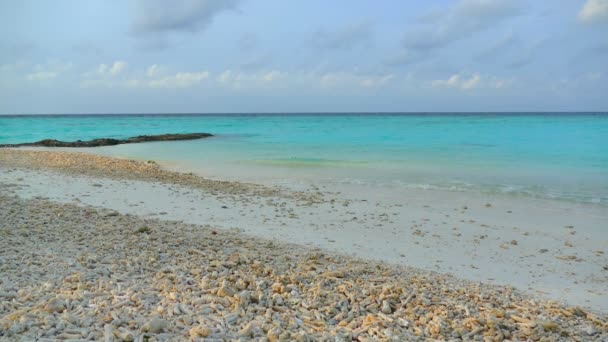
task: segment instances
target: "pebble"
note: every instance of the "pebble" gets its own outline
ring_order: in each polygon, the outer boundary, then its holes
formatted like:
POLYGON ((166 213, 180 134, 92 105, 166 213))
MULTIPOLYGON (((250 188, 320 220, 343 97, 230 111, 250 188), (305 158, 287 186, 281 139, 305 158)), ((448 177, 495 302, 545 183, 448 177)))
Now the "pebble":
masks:
POLYGON ((592 336, 596 334, 597 332, 597 330, 592 326, 590 325, 584 328, 584 332, 589 336, 592 336))
POLYGON ((164 331, 169 325, 167 321, 162 319, 154 318, 142 326, 141 330, 144 332, 155 333, 160 333, 164 331))
POLYGON ((138 341, 155 334, 159 340, 193 339, 295 341, 328 340, 447 340, 465 337, 472 340, 495 339, 526 340, 530 339, 561 340, 564 333, 582 340, 605 340, 608 336, 606 317, 593 315, 580 308, 572 308, 524 296, 510 288, 463 281, 450 276, 353 258, 327 254, 291 245, 285 245, 212 228, 121 215, 109 216, 106 210, 95 211, 69 204, 58 204, 39 199, 25 200, 3 196, 0 191, 0 217, 6 217, 11 230, 5 231, 0 244, 5 270, 12 268, 20 272, 2 272, 6 279, 0 287, 3 297, 21 301, 19 307, 0 303, 0 332, 11 338, 32 339, 37 336, 53 339, 138 341), (149 227, 151 235, 133 234, 127 227, 149 227), (62 214, 53 221, 48 221, 49 213, 62 214), (82 250, 82 237, 87 238, 87 248, 82 250), (37 257, 33 252, 53 256, 46 258, 37 257), (76 261, 68 265, 61 262, 72 258, 76 261))
POLYGON ((382 303, 381 311, 385 314, 389 314, 393 312, 392 311, 389 301, 388 303, 388 300, 383 300, 382 303))
POLYGON ((193 339, 200 337, 206 338, 207 337, 211 334, 210 330, 208 328, 200 326, 193 326, 189 331, 189 336, 193 339))
POLYGON ((65 302, 61 299, 57 297, 55 297, 50 300, 46 305, 44 309, 50 313, 59 312, 63 312, 65 308, 65 302))
MULTIPOLYGON (((512 288, 465 281, 449 275, 326 253, 299 246, 278 243, 216 228, 123 215, 111 211, 50 202, 43 199, 21 199, 8 195, 0 185, 0 234, 0 294, 11 294, 0 298, 0 340, 100 340, 149 341, 210 340, 329 341, 374 340, 411 341, 468 339, 472 340, 601 341, 608 339, 607 315, 588 312, 583 308, 567 306, 522 294, 512 288), (136 230, 146 226, 147 235, 136 230)), ((156 166, 94 157, 107 173, 108 166, 125 167, 143 178, 176 177, 156 170, 156 166)), ((265 188, 215 183, 200 180, 200 187, 231 193, 258 192, 274 196, 278 193, 265 188)), ((40 162, 79 170, 81 163, 68 157, 40 162)), ((1 152, 0 161, 7 156, 1 152)))

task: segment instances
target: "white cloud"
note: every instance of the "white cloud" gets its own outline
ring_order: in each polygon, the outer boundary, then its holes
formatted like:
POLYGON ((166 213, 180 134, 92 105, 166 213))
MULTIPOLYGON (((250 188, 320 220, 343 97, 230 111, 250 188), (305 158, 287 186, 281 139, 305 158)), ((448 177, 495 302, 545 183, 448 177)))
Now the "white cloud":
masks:
POLYGON ((101 75, 104 75, 115 76, 119 74, 126 69, 127 65, 127 63, 123 61, 115 61, 113 64, 109 65, 104 64, 100 64, 97 69, 97 73, 101 75))
POLYGON ((164 68, 155 63, 144 70, 136 70, 126 73, 127 62, 121 61, 117 61, 110 65, 103 64, 99 65, 96 71, 85 73, 80 85, 83 88, 149 88, 164 89, 187 88, 196 86, 209 77, 209 71, 183 72, 178 72, 174 74, 168 75, 164 72, 164 68))
POLYGON ((96 69, 86 72, 82 75, 85 79, 80 82, 80 88, 94 88, 99 87, 110 88, 118 86, 124 83, 124 79, 119 76, 127 70, 128 63, 119 59, 111 64, 99 64, 96 69))
POLYGON ((393 79, 395 75, 391 74, 390 74, 378 77, 372 77, 363 79, 360 83, 361 86, 366 87, 378 87, 382 86, 393 79))
POLYGON ((608 0, 587 0, 586 2, 578 14, 578 20, 584 23, 590 24, 591 23, 608 23, 608 0))
POLYGON ((458 86, 460 82, 460 75, 455 74, 446 80, 436 80, 432 82, 433 85, 438 86, 447 86, 451 87, 458 86))
POLYGON ((227 83, 231 81, 234 77, 233 75, 233 71, 229 70, 227 70, 223 72, 217 77, 217 81, 221 83, 227 83))
POLYGON ((109 72, 113 75, 116 75, 120 73, 126 68, 127 64, 126 62, 122 61, 116 61, 110 68, 109 72))
POLYGON ((368 88, 375 88, 383 86, 394 79, 394 74, 388 74, 377 75, 373 74, 363 74, 352 72, 346 72, 342 71, 340 72, 328 72, 320 75, 316 75, 317 80, 321 87, 326 88, 342 87, 347 88, 359 87, 368 88))
POLYGON ((235 89, 256 89, 261 87, 298 88, 303 87, 307 89, 324 89, 328 88, 345 89, 361 89, 378 88, 386 85, 395 79, 395 74, 377 74, 361 73, 341 71, 317 71, 289 73, 285 71, 275 70, 260 72, 247 72, 226 70, 216 77, 216 83, 235 89))
POLYGON ((0 67, 0 72, 13 72, 21 70, 28 66, 28 63, 21 61, 17 61, 19 62, 3 64, 0 67))
POLYGON ((467 90, 472 89, 478 86, 480 82, 481 78, 478 74, 476 74, 471 77, 471 78, 467 80, 463 80, 461 85, 462 89, 467 90))
POLYGON ((238 72, 228 69, 221 73, 216 79, 217 82, 223 85, 238 89, 250 87, 252 88, 256 87, 274 85, 280 85, 285 83, 288 79, 289 73, 280 70, 276 70, 257 72, 238 72))
POLYGON ((159 72, 159 68, 160 68, 157 64, 153 64, 155 65, 152 65, 147 69, 146 74, 148 77, 152 77, 156 76, 159 72))
POLYGON ((502 88, 506 85, 506 81, 502 80, 496 80, 494 83, 494 88, 498 89, 502 88))
POLYGON ((327 88, 339 86, 345 84, 351 84, 356 83, 352 74, 344 72, 327 72, 329 73, 322 74, 319 79, 320 86, 327 88))
POLYGON ((66 72, 72 68, 72 64, 53 61, 43 65, 39 64, 35 66, 31 72, 25 75, 25 79, 28 81, 41 83, 49 81, 56 78, 62 74, 66 72))
POLYGON ((209 72, 206 71, 202 72, 179 72, 174 75, 157 79, 151 80, 145 83, 148 87, 153 88, 188 88, 197 85, 209 77, 209 72))
POLYGON ((433 87, 444 87, 457 89, 464 90, 470 90, 474 89, 483 85, 494 88, 500 88, 504 87, 506 83, 504 80, 496 79, 486 80, 486 82, 482 82, 482 76, 476 73, 471 75, 468 77, 464 77, 459 74, 455 74, 444 80, 435 80, 430 82, 433 87))
POLYGON ((266 82, 271 82, 280 80, 288 75, 287 74, 286 72, 282 72, 277 70, 274 70, 262 75, 262 80, 266 82))
POLYGON ((31 73, 25 76, 28 81, 46 81, 57 77, 57 72, 47 71, 41 71, 39 72, 31 73))

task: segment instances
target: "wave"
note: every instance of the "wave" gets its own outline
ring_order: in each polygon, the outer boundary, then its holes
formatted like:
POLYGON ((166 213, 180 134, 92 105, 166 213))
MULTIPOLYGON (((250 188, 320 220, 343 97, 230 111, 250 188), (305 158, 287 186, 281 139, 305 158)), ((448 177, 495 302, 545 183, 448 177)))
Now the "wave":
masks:
POLYGON ((292 157, 290 158, 271 159, 263 160, 265 159, 247 161, 248 163, 271 166, 294 167, 294 168, 301 167, 353 167, 369 165, 372 162, 364 161, 341 160, 335 159, 312 158, 292 157))
POLYGON ((380 186, 401 187, 406 189, 429 190, 451 191, 458 192, 474 192, 488 194, 500 194, 510 196, 557 200, 577 203, 581 203, 608 206, 608 195, 590 194, 586 192, 566 191, 539 185, 528 186, 509 184, 475 184, 463 182, 435 183, 421 183, 409 182, 401 180, 381 181, 374 181, 357 178, 345 178, 337 181, 338 183, 358 185, 369 185, 380 186))

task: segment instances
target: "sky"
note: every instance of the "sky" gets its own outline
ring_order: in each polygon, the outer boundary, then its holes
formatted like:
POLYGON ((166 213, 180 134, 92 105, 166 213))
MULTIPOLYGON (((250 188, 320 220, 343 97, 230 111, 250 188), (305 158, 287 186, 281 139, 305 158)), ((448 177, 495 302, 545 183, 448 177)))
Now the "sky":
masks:
POLYGON ((344 112, 567 111, 608 111, 608 0, 563 0, 541 1, 517 0, 380 0, 307 0, 86 0, 22 0, 0 2, 0 114, 89 113, 344 112))

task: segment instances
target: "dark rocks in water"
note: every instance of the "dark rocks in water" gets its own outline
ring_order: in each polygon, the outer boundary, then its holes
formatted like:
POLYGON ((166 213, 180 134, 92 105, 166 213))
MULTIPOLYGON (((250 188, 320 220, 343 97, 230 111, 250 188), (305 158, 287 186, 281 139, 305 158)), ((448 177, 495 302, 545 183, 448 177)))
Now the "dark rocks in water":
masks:
POLYGON ((85 141, 66 142, 52 139, 47 139, 31 143, 9 144, 0 145, 0 147, 23 147, 27 146, 36 147, 89 147, 110 146, 122 144, 147 142, 162 141, 192 140, 210 137, 214 135, 207 133, 187 133, 183 134, 174 134, 152 135, 142 135, 125 139, 102 138, 85 141))
POLYGON ((164 141, 187 140, 192 140, 205 138, 214 136, 212 134, 206 133, 186 133, 184 134, 167 134, 150 136, 144 135, 129 138, 127 143, 134 143, 154 141, 164 141))

